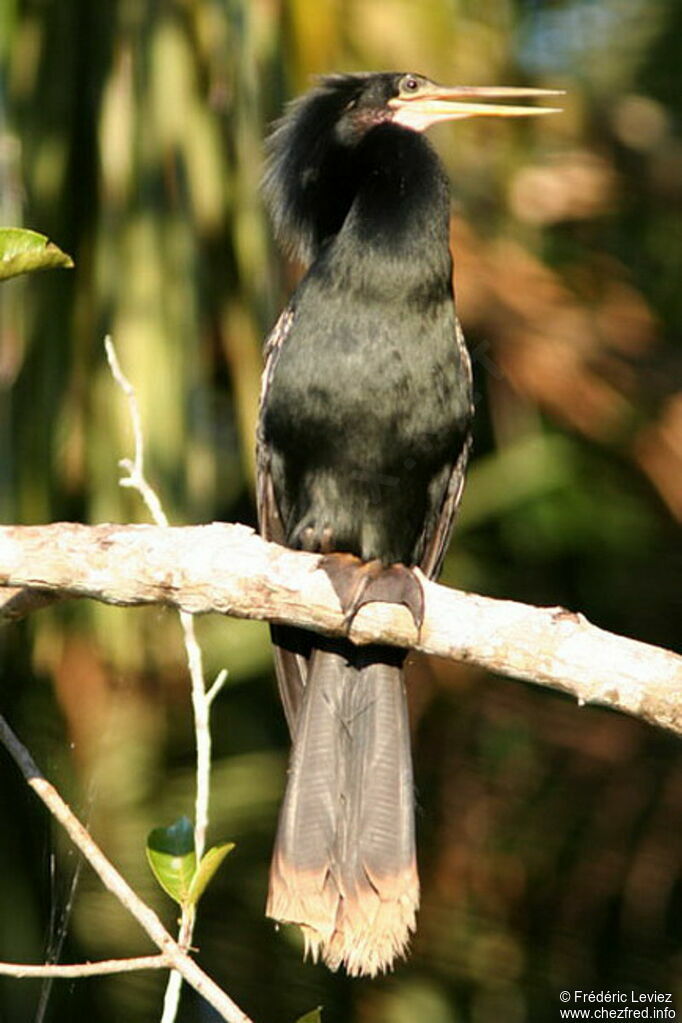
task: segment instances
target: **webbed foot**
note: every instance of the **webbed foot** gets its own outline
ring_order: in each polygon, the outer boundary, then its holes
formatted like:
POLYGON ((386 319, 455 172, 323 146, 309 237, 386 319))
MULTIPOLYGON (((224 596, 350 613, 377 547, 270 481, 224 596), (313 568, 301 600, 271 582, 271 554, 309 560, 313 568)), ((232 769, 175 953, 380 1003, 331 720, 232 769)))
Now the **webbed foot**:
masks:
POLYGON ((334 553, 323 556, 319 566, 328 576, 344 612, 346 628, 350 628, 353 619, 362 606, 372 602, 400 603, 408 608, 417 628, 421 628, 424 616, 424 596, 422 586, 412 569, 399 562, 386 566, 378 560, 365 562, 351 554, 334 553))

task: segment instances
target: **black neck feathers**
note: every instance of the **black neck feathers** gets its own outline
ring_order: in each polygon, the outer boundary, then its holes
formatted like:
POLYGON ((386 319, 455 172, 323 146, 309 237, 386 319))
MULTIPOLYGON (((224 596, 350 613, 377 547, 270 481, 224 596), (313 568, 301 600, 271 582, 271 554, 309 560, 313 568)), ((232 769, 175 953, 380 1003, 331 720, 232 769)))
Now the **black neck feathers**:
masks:
POLYGON ((448 260, 449 185, 437 156, 423 135, 391 123, 391 108, 373 109, 356 106, 366 85, 367 76, 351 75, 325 78, 319 87, 292 104, 270 138, 263 190, 279 237, 290 253, 309 265, 335 237, 345 236, 344 244, 371 248, 376 254, 398 248, 404 259, 433 257, 438 261, 448 260))

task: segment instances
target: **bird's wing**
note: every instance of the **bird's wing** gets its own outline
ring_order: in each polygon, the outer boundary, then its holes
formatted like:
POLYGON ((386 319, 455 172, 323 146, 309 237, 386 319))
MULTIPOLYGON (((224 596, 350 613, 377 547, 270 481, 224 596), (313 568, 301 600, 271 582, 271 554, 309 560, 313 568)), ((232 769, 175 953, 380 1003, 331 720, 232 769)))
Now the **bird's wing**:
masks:
MULTIPOLYGON (((268 398, 269 389, 282 347, 286 340, 294 319, 294 309, 291 303, 281 314, 265 342, 264 349, 265 366, 262 377, 257 435, 256 468, 256 490, 259 528, 263 538, 281 544, 285 544, 285 532, 281 514, 275 495, 271 467, 271 450, 265 439, 264 424, 264 414, 268 398)), ((276 672, 280 694, 288 724, 291 731, 296 719, 304 688, 307 674, 307 660, 304 653, 298 652, 301 645, 297 635, 299 631, 281 626, 271 626, 276 672)))
MULTIPOLYGON (((463 439, 462 448, 451 470, 440 507, 434 516, 427 521, 422 540, 422 551, 418 565, 428 578, 436 578, 440 572, 449 541, 455 517, 462 493, 469 454, 471 446, 471 434, 467 431, 463 439)), ((472 378, 471 363, 461 327, 456 319, 456 343, 459 350, 462 368, 468 379, 468 393, 472 395, 472 378)), ((469 412, 473 417, 473 398, 469 412)))
POLYGON ((452 469, 440 510, 430 528, 425 535, 423 552, 419 561, 419 567, 428 578, 436 578, 440 572, 449 541, 456 513, 460 500, 465 479, 465 474, 471 443, 471 436, 467 435, 459 456, 452 469))
POLYGON ((293 306, 289 305, 282 312, 264 344, 264 368, 261 383, 256 451, 256 490, 258 517, 260 532, 265 539, 280 543, 285 543, 284 530, 280 512, 275 497, 271 469, 271 453, 265 439, 264 424, 264 415, 269 393, 270 386, 283 345, 289 333, 294 317, 293 306))

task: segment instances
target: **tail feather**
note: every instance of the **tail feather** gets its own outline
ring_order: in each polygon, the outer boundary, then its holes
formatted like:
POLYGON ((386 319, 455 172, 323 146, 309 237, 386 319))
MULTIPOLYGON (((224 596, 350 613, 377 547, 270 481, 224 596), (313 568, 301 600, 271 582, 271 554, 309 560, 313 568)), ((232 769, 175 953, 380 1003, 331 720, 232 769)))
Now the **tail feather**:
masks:
POLYGON ((381 648, 358 649, 350 646, 313 651, 295 731, 287 790, 282 808, 272 865, 267 913, 274 919, 300 924, 312 959, 320 957, 334 970, 342 964, 351 975, 375 974, 390 967, 396 957, 404 954, 414 925, 419 896, 414 837, 413 787, 407 709, 399 655, 381 648))

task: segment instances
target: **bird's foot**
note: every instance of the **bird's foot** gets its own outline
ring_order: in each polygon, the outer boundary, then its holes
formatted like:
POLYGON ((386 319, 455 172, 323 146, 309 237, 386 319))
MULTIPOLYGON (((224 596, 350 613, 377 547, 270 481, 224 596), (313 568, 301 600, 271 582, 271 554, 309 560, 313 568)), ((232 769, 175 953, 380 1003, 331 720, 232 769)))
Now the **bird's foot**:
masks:
POLYGON ((344 622, 348 630, 361 607, 372 602, 401 603, 409 609, 418 631, 421 627, 424 616, 424 596, 422 586, 412 569, 399 562, 385 567, 379 560, 365 562, 353 555, 342 553, 332 553, 321 558, 319 566, 328 576, 344 612, 344 622))

